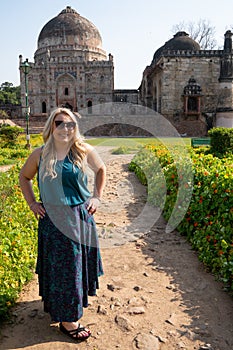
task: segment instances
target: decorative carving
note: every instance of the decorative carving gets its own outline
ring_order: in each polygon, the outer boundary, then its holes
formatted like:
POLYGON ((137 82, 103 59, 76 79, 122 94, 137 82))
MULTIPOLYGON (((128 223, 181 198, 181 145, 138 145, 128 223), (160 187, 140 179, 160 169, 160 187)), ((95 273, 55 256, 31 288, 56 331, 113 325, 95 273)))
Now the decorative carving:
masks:
POLYGON ((188 82, 188 83, 184 88, 184 95, 191 95, 189 96, 196 95, 201 95, 201 92, 202 90, 199 84, 197 84, 195 79, 192 77, 191 77, 188 82))
POLYGON ((75 78, 77 78, 77 73, 72 71, 65 72, 63 71, 56 71, 54 72, 54 76, 55 80, 58 76, 65 74, 69 74, 73 76, 75 78))

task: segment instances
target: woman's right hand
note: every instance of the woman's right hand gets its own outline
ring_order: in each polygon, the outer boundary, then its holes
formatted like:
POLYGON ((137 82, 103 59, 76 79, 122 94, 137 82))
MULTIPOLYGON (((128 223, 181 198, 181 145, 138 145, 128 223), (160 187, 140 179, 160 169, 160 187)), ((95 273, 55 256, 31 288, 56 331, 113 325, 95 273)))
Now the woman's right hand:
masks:
POLYGON ((30 207, 30 208, 34 214, 36 218, 36 219, 43 218, 45 216, 45 212, 46 212, 41 202, 37 202, 35 201, 31 203, 29 207, 30 207))

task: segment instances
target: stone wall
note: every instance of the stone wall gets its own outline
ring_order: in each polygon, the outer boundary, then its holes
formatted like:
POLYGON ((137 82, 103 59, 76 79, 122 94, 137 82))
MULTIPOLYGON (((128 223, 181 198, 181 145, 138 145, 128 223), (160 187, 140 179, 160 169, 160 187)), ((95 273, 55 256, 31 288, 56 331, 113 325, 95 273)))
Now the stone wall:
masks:
MULTIPOLYGON (((80 62, 73 62, 68 64, 62 61, 55 66, 53 62, 45 65, 35 65, 30 62, 31 68, 30 72, 28 75, 28 89, 29 103, 32 115, 37 115, 42 113, 42 103, 46 103, 46 111, 48 115, 55 106, 67 103, 67 102, 72 105, 74 111, 78 110, 86 107, 90 100, 94 105, 103 102, 111 102, 114 88, 113 65, 113 60, 108 61, 80 62), (69 94, 65 95, 65 88, 68 88, 69 94)), ((25 84, 21 83, 21 96, 22 104, 25 105, 25 84)), ((21 72, 21 81, 23 83, 24 76, 21 72)))
POLYGON ((196 81, 202 88, 201 106, 201 111, 206 111, 216 109, 219 91, 219 85, 218 81, 220 70, 219 58, 199 57, 175 57, 168 59, 164 58, 163 63, 163 68, 161 88, 161 94, 162 98, 161 103, 161 114, 171 117, 174 113, 174 111, 183 111, 184 104, 183 99, 183 90, 192 76, 196 81))
MULTIPOLYGON (((181 117, 173 118, 166 118, 160 114, 148 108, 138 105, 126 103, 105 103, 93 106, 92 113, 89 113, 87 108, 80 110, 81 117, 78 121, 81 133, 87 136, 134 137, 146 137, 176 137, 185 136, 189 137, 196 136, 207 136, 207 126, 204 118, 202 117, 197 120, 194 117, 189 120, 185 120, 181 117)), ((39 114, 36 116, 30 116, 30 121, 29 125, 30 133, 38 133, 42 131, 47 118, 47 114, 39 114)), ((15 123, 25 128, 26 124, 25 118, 18 119, 13 120, 15 123)))

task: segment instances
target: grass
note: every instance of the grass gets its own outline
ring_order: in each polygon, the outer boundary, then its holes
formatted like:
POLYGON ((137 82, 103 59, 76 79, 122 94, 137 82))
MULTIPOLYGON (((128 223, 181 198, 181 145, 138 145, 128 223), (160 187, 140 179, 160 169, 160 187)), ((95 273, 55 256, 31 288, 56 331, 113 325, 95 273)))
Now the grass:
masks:
POLYGON ((191 141, 190 138, 160 138, 162 139, 154 138, 122 138, 124 137, 118 138, 114 138, 108 137, 110 138, 89 138, 85 141, 94 146, 106 146, 117 147, 112 150, 112 154, 128 154, 136 152, 144 145, 148 144, 156 146, 161 145, 170 146, 181 145, 185 147, 191 145, 191 141))
MULTIPOLYGON (((145 137, 139 138, 127 138, 121 137, 117 138, 113 137, 99 137, 97 138, 87 138, 86 142, 94 146, 107 146, 115 148, 112 152, 114 154, 127 154, 137 152, 143 146, 147 144, 156 145, 175 145, 190 146, 190 138, 149 138, 145 137)), ((25 134, 20 134, 14 147, 7 148, 3 148, 0 152, 0 165, 5 165, 14 164, 18 159, 27 157, 31 150, 27 150, 25 147, 26 145, 25 134)), ((43 139, 41 134, 31 134, 30 140, 31 148, 32 149, 39 147, 43 144, 43 139)))
MULTIPOLYGON (((173 145, 180 144, 188 145, 192 144, 190 138, 160 138, 162 139, 154 138, 149 138, 145 137, 139 138, 127 138, 121 137, 117 138, 113 137, 95 137, 91 138, 86 138, 86 142, 94 146, 100 146, 123 147, 127 147, 137 149, 141 146, 148 144, 157 145, 162 144, 166 145, 167 144, 173 145)), ((33 148, 41 146, 43 143, 43 139, 41 134, 32 134, 30 140, 32 147, 33 148)), ((17 143, 21 146, 26 145, 25 134, 18 136, 17 143)))
POLYGON ((121 147, 119 146, 133 147, 137 147, 142 146, 148 144, 157 145, 162 144, 167 145, 165 144, 170 144, 174 145, 179 144, 183 144, 188 146, 192 143, 191 142, 190 138, 160 138, 162 139, 154 138, 149 138, 145 137, 141 138, 125 138, 121 137, 117 138, 110 138, 112 137, 105 138, 99 137, 101 138, 87 138, 86 141, 90 144, 94 146, 114 146, 121 147))
MULTIPOLYGON (((32 147, 33 148, 40 147, 43 143, 43 139, 41 134, 31 134, 30 137, 30 143, 32 147)), ((18 137, 17 142, 17 144, 22 147, 26 145, 26 141, 25 136, 26 135, 22 134, 18 137)))

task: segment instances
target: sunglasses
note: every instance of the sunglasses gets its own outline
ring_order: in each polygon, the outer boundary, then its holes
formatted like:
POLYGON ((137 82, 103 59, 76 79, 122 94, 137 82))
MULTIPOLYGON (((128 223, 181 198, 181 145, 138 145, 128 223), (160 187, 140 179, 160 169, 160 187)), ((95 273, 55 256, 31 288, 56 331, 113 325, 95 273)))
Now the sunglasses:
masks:
POLYGON ((55 121, 55 124, 56 128, 63 129, 66 127, 67 129, 71 130, 75 128, 76 124, 75 122, 69 122, 59 121, 55 121))

